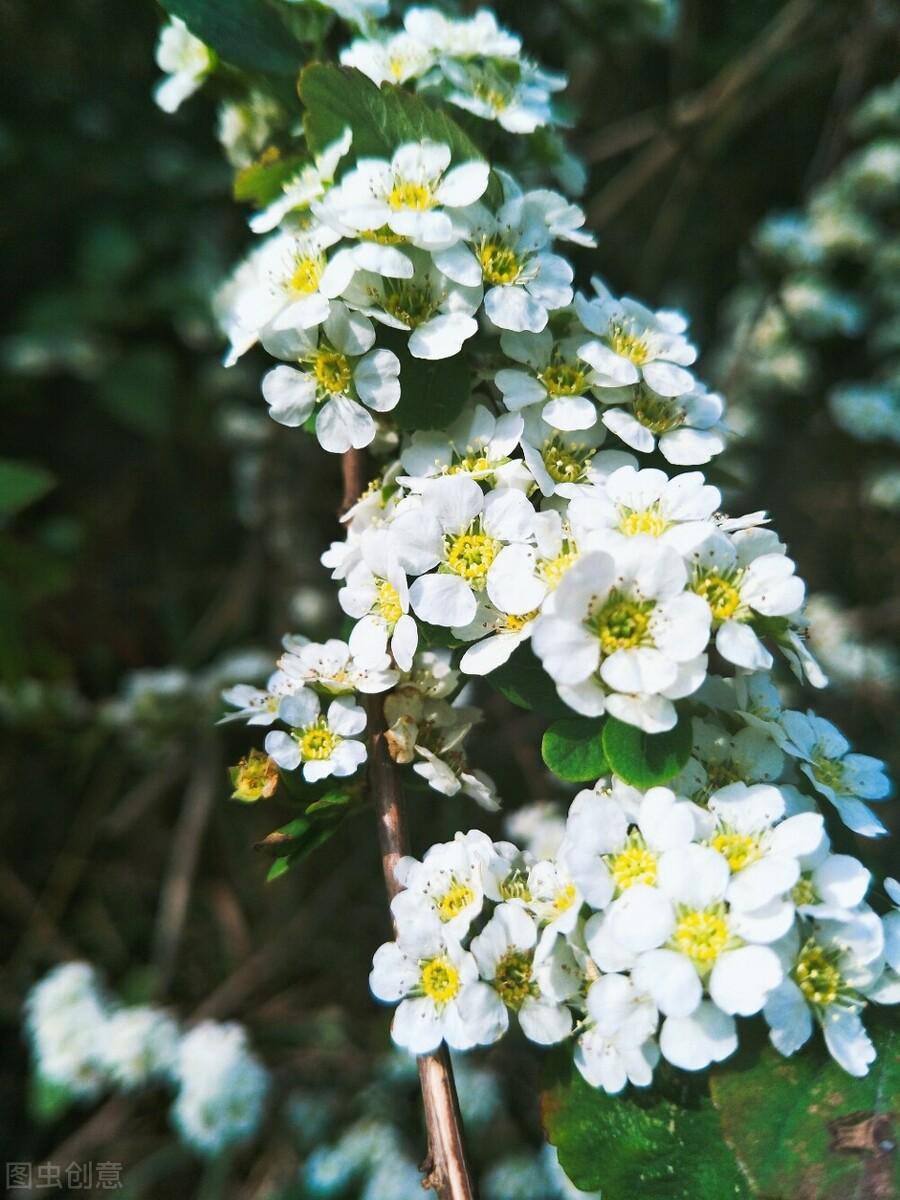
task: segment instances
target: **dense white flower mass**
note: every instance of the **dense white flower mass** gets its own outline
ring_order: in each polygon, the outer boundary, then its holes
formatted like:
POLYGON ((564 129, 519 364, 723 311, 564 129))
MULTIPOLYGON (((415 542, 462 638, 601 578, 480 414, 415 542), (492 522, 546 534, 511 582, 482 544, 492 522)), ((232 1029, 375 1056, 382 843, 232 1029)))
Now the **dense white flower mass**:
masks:
POLYGON ((124 1006, 102 987, 98 973, 86 962, 71 962, 55 967, 31 989, 26 1001, 26 1028, 37 1076, 60 1089, 72 1100, 92 1100, 108 1090, 130 1092, 156 1084, 176 1090, 170 1117, 184 1143, 200 1155, 214 1155, 233 1144, 252 1137, 261 1122, 269 1081, 268 1074, 250 1049, 243 1026, 205 1021, 183 1033, 175 1019, 161 1009, 145 1006, 124 1006))
MULTIPOLYGON (((812 712, 785 711, 774 675, 786 663, 801 686, 827 683, 806 643, 805 586, 764 511, 727 516, 721 492, 701 472, 727 445, 725 399, 701 381, 685 315, 615 295, 597 278, 582 292, 574 269, 596 244, 581 208, 546 182, 585 174, 561 146, 553 97, 565 81, 523 57, 521 42, 484 9, 460 19, 426 7, 407 8, 401 28, 379 24, 384 0, 336 0, 328 6, 357 28, 339 54, 351 115, 355 90, 365 97, 365 117, 342 131, 329 112, 330 145, 319 140, 312 100, 304 131, 280 129, 271 188, 264 154, 256 164, 264 184, 250 228, 265 235, 220 291, 216 304, 232 363, 257 345, 275 360, 261 387, 274 421, 315 435, 326 452, 371 456, 377 477, 342 517, 345 533, 321 558, 338 587, 348 640, 314 643, 293 635, 264 689, 240 683, 223 694, 236 719, 271 728, 237 799, 271 795, 281 772, 299 771, 298 788, 351 778, 338 801, 363 801, 367 719, 359 698, 379 696, 368 731, 416 791, 468 798, 487 811, 501 804, 492 778, 472 765, 464 742, 483 714, 471 701, 482 678, 524 706, 576 716, 606 774, 576 795, 565 822, 522 810, 509 827, 526 849, 474 830, 400 861, 392 910, 397 937, 377 950, 369 983, 377 998, 395 1005, 393 1040, 415 1054, 494 1043, 514 1021, 538 1045, 569 1041, 583 1078, 611 1093, 649 1085, 659 1060, 693 1072, 733 1054, 744 1017, 767 1021, 775 1049, 792 1055, 820 1026, 830 1053, 850 1074, 864 1075, 875 1053, 861 1022, 866 1004, 900 1002, 897 912, 882 919, 868 903, 873 877, 858 859, 835 850, 826 823, 838 819, 862 837, 886 832, 870 805, 890 793, 882 762, 852 750, 838 729, 812 712), (676 764, 658 771, 650 747, 676 764)), ((762 246, 807 270, 837 251, 872 246, 871 226, 834 204, 770 228, 762 246)), ((228 1062, 248 1059, 239 1033, 197 1027, 180 1060, 216 1058, 178 1098, 177 1122, 198 1146, 212 1148, 220 1134, 205 1128, 205 1095, 231 1088, 228 1062)), ((790 320, 820 335, 858 332, 865 313, 835 289, 798 273, 767 315, 765 337, 780 346, 790 320)), ((895 408, 888 379, 880 396, 839 393, 831 401, 836 418, 860 437, 885 435, 895 408)), ((897 184, 898 153, 876 143, 850 161, 845 186, 855 197, 882 198, 897 184)), ((164 36, 171 107, 198 84, 213 62, 178 26, 164 36)), ((66 1071, 94 1087, 94 1046, 67 1027, 54 1044, 66 1071)), ((234 1089, 233 1136, 252 1130, 265 1082, 251 1065, 234 1089)), ((810 364, 788 355, 780 373, 803 378, 810 364)), ((584 763, 565 761, 559 779, 585 781, 584 763)), ((552 729, 543 760, 555 772, 552 729)))
POLYGON ((422 863, 404 859, 397 876, 404 887, 392 904, 398 939, 377 951, 371 981, 374 995, 388 1003, 402 1001, 393 1025, 394 1041, 418 1054, 444 1040, 457 1048, 498 1039, 514 1013, 528 1039, 543 1045, 562 1040, 575 1030, 574 1063, 588 1082, 609 1092, 650 1084, 659 1057, 692 1072, 729 1057, 738 1046, 739 1019, 763 1012, 776 1050, 792 1055, 820 1024, 831 1055, 850 1074, 864 1075, 875 1054, 859 1017, 867 1004, 900 1002, 896 913, 880 919, 865 901, 872 876, 854 857, 832 853, 820 813, 799 806, 790 786, 725 784, 700 803, 663 786, 642 792, 605 778, 575 797, 562 841, 551 857, 540 859, 475 831, 430 849, 422 863))

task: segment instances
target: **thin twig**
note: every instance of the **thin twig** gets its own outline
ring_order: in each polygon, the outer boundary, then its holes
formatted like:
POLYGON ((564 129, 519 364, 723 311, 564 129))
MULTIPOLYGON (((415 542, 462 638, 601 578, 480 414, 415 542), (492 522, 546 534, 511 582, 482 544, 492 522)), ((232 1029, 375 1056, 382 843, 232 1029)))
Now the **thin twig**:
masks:
POLYGON ((343 493, 339 513, 342 517, 359 498, 365 489, 367 481, 366 476, 366 464, 364 451, 352 448, 341 455, 342 464, 343 493))
MULTIPOLYGON (((429 1148, 423 1169, 423 1188, 434 1190, 441 1200, 473 1200, 475 1195, 466 1157, 462 1125, 452 1068, 446 1047, 417 1059, 429 1148)), ((408 852, 402 805, 402 791, 396 766, 390 756, 384 734, 385 727, 382 696, 367 696, 369 768, 370 787, 375 809, 385 884, 390 899, 402 889, 394 872, 399 859, 408 852)))

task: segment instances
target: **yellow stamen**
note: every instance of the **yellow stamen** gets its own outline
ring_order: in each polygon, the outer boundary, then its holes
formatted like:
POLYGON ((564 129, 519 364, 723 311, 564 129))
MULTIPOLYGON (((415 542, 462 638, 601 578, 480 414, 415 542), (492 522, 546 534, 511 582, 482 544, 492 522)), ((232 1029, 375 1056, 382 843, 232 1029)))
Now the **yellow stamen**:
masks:
POLYGON ((320 717, 315 723, 298 731, 294 735, 298 740, 301 756, 304 761, 328 759, 342 739, 328 727, 324 719, 320 717))
POLYGON ((519 1010, 526 999, 537 994, 537 988, 532 978, 532 970, 533 954, 511 948, 502 957, 497 965, 493 982, 494 987, 506 1005, 515 1011, 519 1010))
POLYGON ((629 839, 629 846, 616 854, 608 856, 607 864, 619 892, 623 892, 635 884, 655 885, 657 877, 657 856, 647 848, 639 834, 633 834, 629 839))
POLYGON ((440 897, 437 903, 438 915, 443 922, 447 922, 459 915, 472 903, 475 897, 472 889, 467 885, 455 881, 447 892, 440 897))
POLYGON ((655 604, 651 601, 631 600, 612 590, 606 601, 599 610, 591 614, 589 626, 598 638, 604 655, 610 655, 619 650, 634 648, 641 645, 653 645, 649 630, 650 620, 655 604))
POLYGON ((454 573, 477 585, 483 583, 500 547, 500 543, 485 533, 463 533, 450 540, 447 556, 447 564, 454 573))
POLYGON ((398 622, 403 614, 402 604, 397 589, 387 580, 381 579, 376 581, 376 599, 374 607, 378 614, 389 624, 393 626, 398 622))
POLYGON ((713 619, 717 621, 724 621, 732 618, 739 608, 741 603, 740 592, 733 582, 725 576, 713 574, 699 576, 693 585, 693 591, 708 602, 713 619))
POLYGON ((728 862, 732 872, 738 872, 761 857, 761 849, 757 839, 750 835, 731 831, 724 831, 715 835, 710 841, 710 846, 724 856, 728 862))
POLYGON ((394 210, 409 209, 420 211, 431 209, 435 205, 436 201, 431 188, 419 182, 398 180, 387 196, 387 202, 394 210))
POLYGON ((456 996, 460 989, 460 980, 459 973, 447 956, 439 956, 420 964, 420 984, 425 995, 440 1005, 448 1003, 456 996))
POLYGON ((484 279, 489 283, 497 285, 512 284, 519 278, 523 265, 516 253, 501 241, 484 238, 476 251, 483 270, 484 279))
POLYGON ((325 263, 324 257, 320 256, 315 258, 306 256, 297 259, 288 285, 291 291, 301 296, 317 292, 325 263))
POLYGON ((828 950, 811 938, 804 946, 794 971, 795 978, 800 989, 809 1002, 818 1007, 826 1007, 834 1003, 847 986, 837 965, 839 954, 838 950, 828 950))
POLYGON ((701 969, 710 968, 732 941, 723 905, 718 905, 702 910, 681 909, 672 939, 672 946, 690 959, 701 969))
POLYGON ((326 349, 321 349, 316 353, 313 365, 313 370, 318 386, 323 392, 333 395, 346 393, 350 386, 352 379, 352 368, 346 356, 338 351, 326 349))

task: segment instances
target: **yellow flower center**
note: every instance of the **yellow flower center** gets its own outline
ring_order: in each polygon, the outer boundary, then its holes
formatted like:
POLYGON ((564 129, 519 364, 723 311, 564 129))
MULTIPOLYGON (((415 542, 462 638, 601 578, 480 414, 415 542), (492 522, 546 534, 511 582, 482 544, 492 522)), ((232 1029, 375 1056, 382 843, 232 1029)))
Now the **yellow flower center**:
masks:
POLYGON ((583 454, 579 456, 573 450, 564 448, 552 441, 545 447, 542 457, 547 472, 554 481, 560 483, 576 483, 583 477, 588 460, 583 454))
POLYGON ((452 572, 477 585, 483 583, 500 547, 500 543, 488 535, 480 532, 459 534, 450 541, 447 554, 447 564, 452 572))
POLYGON ((512 284, 517 280, 521 272, 523 265, 515 251, 501 241, 484 238, 475 252, 481 264, 485 280, 494 285, 512 284))
POLYGON ((348 390, 352 380, 352 369, 346 356, 338 351, 323 348, 316 353, 313 365, 313 369, 317 384, 320 390, 329 394, 343 394, 348 390))
POLYGON ((482 81, 474 83, 473 94, 497 113, 504 111, 508 106, 509 100, 506 94, 482 81))
POLYGON ((395 245, 404 244, 409 240, 404 235, 398 234, 391 230, 389 226, 385 225, 379 228, 361 231, 357 236, 361 240, 372 242, 383 245, 395 245))
POLYGON ((437 1004, 446 1004, 456 996, 460 989, 460 979, 458 970, 446 956, 440 956, 420 963, 420 984, 424 994, 437 1004))
POLYGON ((624 892, 635 884, 655 885, 657 877, 657 856, 647 848, 639 834, 632 834, 625 849, 606 858, 607 865, 619 892, 624 892))
POLYGON ((315 760, 324 760, 329 758, 341 740, 340 736, 333 732, 327 725, 324 718, 320 717, 315 723, 295 733, 299 745, 301 756, 304 761, 315 760))
POLYGON ((519 869, 515 869, 501 882, 498 889, 502 900, 519 899, 529 903, 532 898, 527 882, 527 875, 519 869))
POLYGON ((376 581, 376 598, 374 606, 378 614, 390 625, 395 625, 400 619, 403 614, 403 609, 397 589, 388 580, 380 579, 376 581))
POLYGON ((820 898, 817 892, 811 877, 808 875, 802 875, 791 891, 791 896, 796 906, 810 905, 818 903, 820 898))
POLYGON ((607 336, 608 345, 617 354, 627 358, 636 365, 642 365, 649 358, 649 348, 646 341, 633 331, 627 324, 614 323, 610 326, 607 336))
POLYGON ((819 756, 814 761, 812 765, 813 774, 818 782, 836 791, 840 791, 843 783, 844 769, 841 762, 819 756))
POLYGON ((440 897, 437 903, 438 915, 443 922, 447 922, 459 915, 472 903, 475 897, 473 890, 466 884, 454 882, 447 892, 440 897))
POLYGON ((387 202, 394 210, 412 209, 421 211, 431 209, 436 203, 432 190, 428 185, 417 182, 397 180, 387 196, 387 202))
POLYGON ((561 914, 569 910, 575 904, 577 897, 576 890, 574 884, 570 883, 561 888, 557 893, 553 900, 553 908, 556 913, 561 914))
POLYGON ((611 655, 617 651, 652 644, 649 629, 650 620, 654 607, 654 602, 631 600, 613 591, 599 610, 591 614, 589 625, 599 640, 604 655, 611 655))
POLYGON ((409 327, 414 328, 428 320, 435 312, 439 305, 429 287, 406 280, 385 280, 384 291, 381 301, 383 309, 409 327))
POLYGON ((693 585, 694 592, 706 600, 710 608, 713 619, 717 621, 725 621, 734 616, 741 604, 740 593, 734 582, 727 577, 715 574, 707 574, 697 579, 693 585))
POLYGON ((700 969, 709 968, 732 941, 725 912, 724 905, 720 904, 706 909, 681 909, 671 943, 674 948, 692 960, 700 969))
POLYGON ((492 470, 495 464, 482 454, 472 453, 446 468, 445 474, 482 473, 492 470))
POLYGON ((562 362, 556 362, 547 367, 538 377, 550 396, 573 396, 580 395, 585 389, 587 382, 587 371, 574 364, 562 362))
POLYGON ((738 872, 761 857, 761 850, 757 839, 750 835, 732 831, 724 831, 715 835, 710 841, 710 846, 724 856, 728 862, 732 872, 738 872))
POLYGON ((557 587, 565 574, 577 559, 578 555, 576 550, 572 549, 562 552, 554 558, 545 560, 540 564, 539 573, 551 590, 557 587))
POLYGON ((516 633, 520 632, 532 621, 538 616, 538 610, 536 609, 522 615, 508 614, 505 615, 503 624, 506 629, 516 633))
POLYGON ((629 537, 645 534, 655 537, 661 536, 670 526, 670 522, 663 517, 656 505, 643 510, 622 510, 622 514, 619 524, 619 529, 622 534, 629 537))
POLYGON ((646 428, 656 435, 660 435, 678 428, 684 423, 685 417, 684 411, 672 400, 658 396, 641 387, 633 402, 633 412, 636 419, 646 428))
POLYGON ((289 281, 289 289, 293 292, 300 295, 307 295, 317 291, 325 263, 324 256, 314 258, 308 256, 296 259, 293 272, 289 281))
POLYGON ((826 1007, 834 1003, 846 988, 846 984, 837 965, 840 951, 824 948, 811 938, 804 946, 794 971, 796 982, 806 998, 813 1006, 826 1007))
POLYGON ((495 989, 507 1006, 515 1011, 519 1010, 528 997, 537 994, 537 988, 532 978, 532 970, 533 954, 511 948, 502 957, 497 965, 493 982, 495 989))

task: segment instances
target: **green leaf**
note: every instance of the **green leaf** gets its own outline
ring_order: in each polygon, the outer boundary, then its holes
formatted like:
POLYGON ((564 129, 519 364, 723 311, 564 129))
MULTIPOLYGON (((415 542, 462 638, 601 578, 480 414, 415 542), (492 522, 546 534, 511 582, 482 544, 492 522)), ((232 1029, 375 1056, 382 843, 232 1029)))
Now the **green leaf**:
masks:
POLYGON ((725 1139, 734 1150, 750 1184, 751 1195, 769 1200, 843 1200, 900 1196, 900 1154, 897 1149, 900 1105, 900 1033, 887 1014, 879 1017, 870 1009, 866 1019, 878 1056, 865 1078, 851 1077, 832 1060, 818 1040, 787 1060, 768 1046, 748 1062, 745 1055, 713 1070, 710 1083, 713 1100, 719 1111, 725 1139))
POLYGON ((305 810, 307 814, 313 814, 318 812, 336 808, 343 808, 350 804, 353 798, 349 793, 345 792, 330 791, 316 800, 309 804, 305 810))
POLYGON ((2 458, 0 462, 0 517, 11 516, 39 500, 57 485, 55 477, 45 468, 37 464, 2 458))
POLYGON ((545 716, 557 718, 572 717, 572 711, 558 696, 555 686, 528 644, 519 647, 507 662, 486 676, 487 682, 518 707, 538 712, 545 716))
POLYGON ((717 1115, 708 1097, 700 1093, 681 1103, 653 1091, 631 1088, 615 1097, 587 1085, 574 1066, 569 1052, 550 1059, 542 1099, 542 1120, 549 1140, 558 1149, 560 1164, 578 1189, 602 1192, 603 1200, 738 1200, 746 1200, 750 1196, 732 1154, 722 1138, 717 1115))
POLYGON ((296 174, 307 157, 301 154, 282 155, 276 147, 270 147, 256 160, 240 170, 235 177, 233 187, 233 196, 236 201, 256 204, 260 207, 267 205, 281 195, 283 185, 296 174))
POLYGON ((181 18, 193 34, 204 42, 226 62, 241 69, 291 76, 296 75, 304 59, 284 22, 280 20, 275 9, 262 0, 162 0, 163 6, 170 15, 181 18))
POLYGON ((330 839, 341 825, 346 814, 342 807, 329 806, 329 810, 323 816, 298 817, 257 843, 254 848, 275 858, 267 874, 267 882, 271 882, 284 874, 330 839))
POLYGON ((684 714, 672 730, 659 734, 648 734, 636 727, 610 717, 604 726, 602 740, 604 751, 611 770, 628 785, 645 789, 665 783, 679 773, 689 759, 692 748, 692 720, 684 714))
POLYGON ((414 358, 407 350, 408 333, 386 328, 379 328, 379 345, 394 352, 400 361, 401 399, 391 413, 392 420, 403 430, 445 429, 459 414, 470 398, 471 390, 471 373, 467 355, 463 352, 449 359, 438 361, 430 361, 414 358))
POLYGON ((601 737, 602 725, 598 720, 587 718, 573 718, 555 722, 544 733, 541 747, 543 760, 549 769, 560 779, 573 783, 593 781, 608 771, 608 764, 603 750, 601 737))
POLYGON ((30 1116, 38 1124, 48 1124, 58 1119, 72 1104, 74 1099, 70 1091, 60 1084, 47 1079, 37 1071, 29 1080, 27 1101, 30 1116))
POLYGON ((454 163, 483 158, 483 154, 472 140, 446 112, 434 109, 422 98, 401 88, 388 85, 380 88, 357 69, 316 63, 306 67, 301 74, 299 89, 301 98, 307 109, 304 121, 308 145, 314 153, 320 152, 349 126, 353 133, 352 153, 356 156, 389 158, 401 143, 431 139, 449 145, 454 163))

